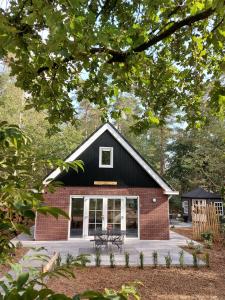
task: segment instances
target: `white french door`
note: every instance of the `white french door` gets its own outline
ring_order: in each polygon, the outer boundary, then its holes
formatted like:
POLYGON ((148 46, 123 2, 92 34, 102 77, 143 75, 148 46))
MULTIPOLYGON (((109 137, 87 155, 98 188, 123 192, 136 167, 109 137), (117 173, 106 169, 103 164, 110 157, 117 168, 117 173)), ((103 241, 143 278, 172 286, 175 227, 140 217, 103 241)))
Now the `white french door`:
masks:
POLYGON ((92 196, 90 197, 85 197, 84 202, 84 236, 92 236, 97 228, 98 229, 106 230, 107 228, 114 229, 126 230, 126 219, 125 221, 126 210, 125 197, 100 197, 92 196))
POLYGON ((70 218, 68 236, 70 238, 79 238, 93 236, 95 230, 98 229, 106 230, 107 228, 112 229, 118 229, 126 231, 126 237, 133 238, 139 238, 139 212, 138 197, 136 196, 89 196, 79 195, 71 196, 70 218))

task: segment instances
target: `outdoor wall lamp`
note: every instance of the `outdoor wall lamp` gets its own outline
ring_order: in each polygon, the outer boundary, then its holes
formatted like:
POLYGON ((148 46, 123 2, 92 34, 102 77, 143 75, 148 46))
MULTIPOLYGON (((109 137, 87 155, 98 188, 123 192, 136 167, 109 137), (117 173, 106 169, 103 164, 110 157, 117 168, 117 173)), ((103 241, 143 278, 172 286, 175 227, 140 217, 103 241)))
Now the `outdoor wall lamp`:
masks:
POLYGON ((152 201, 154 203, 156 203, 157 199, 155 198, 153 198, 152 201))

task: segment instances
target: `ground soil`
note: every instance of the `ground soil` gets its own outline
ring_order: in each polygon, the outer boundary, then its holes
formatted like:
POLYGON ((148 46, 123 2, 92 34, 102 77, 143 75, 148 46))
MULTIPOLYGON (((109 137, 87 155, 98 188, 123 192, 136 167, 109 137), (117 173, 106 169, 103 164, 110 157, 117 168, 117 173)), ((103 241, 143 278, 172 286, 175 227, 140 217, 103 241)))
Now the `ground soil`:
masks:
MULTIPOLYGON (((170 269, 162 268, 156 268, 146 267, 142 270, 138 268, 129 268, 117 267, 113 269, 106 267, 102 267, 98 268, 92 267, 74 270, 76 277, 75 279, 66 279, 64 278, 50 279, 48 283, 49 287, 58 292, 62 292, 69 296, 76 294, 88 289, 103 291, 105 287, 115 289, 119 289, 121 285, 128 282, 140 281, 144 284, 138 288, 141 296, 141 300, 162 299, 171 300, 186 299, 190 300, 199 299, 213 299, 225 299, 225 248, 221 242, 208 251, 210 255, 210 268, 203 267, 196 269, 190 267, 183 269, 174 267, 170 269)), ((190 238, 191 238, 191 228, 180 228, 173 230, 190 238)))
POLYGON ((177 233, 187 237, 187 238, 192 239, 192 228, 180 227, 178 228, 171 228, 171 230, 177 233))
MULTIPOLYGON (((15 249, 15 256, 12 256, 11 263, 15 263, 19 261, 25 254, 29 249, 27 248, 18 248, 20 249, 15 249)), ((11 268, 9 264, 10 263, 5 263, 7 264, 0 264, 0 278, 4 276, 10 269, 11 268)))

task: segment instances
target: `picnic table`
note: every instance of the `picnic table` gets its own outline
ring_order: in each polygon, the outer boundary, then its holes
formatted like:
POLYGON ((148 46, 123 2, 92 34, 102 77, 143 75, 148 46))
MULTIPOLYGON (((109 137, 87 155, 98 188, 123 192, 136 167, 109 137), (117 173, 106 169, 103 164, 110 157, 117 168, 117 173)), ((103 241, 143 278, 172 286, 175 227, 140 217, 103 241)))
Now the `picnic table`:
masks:
POLYGON ((109 244, 117 246, 118 250, 120 250, 121 252, 124 243, 124 239, 126 232, 126 231, 115 229, 108 229, 106 230, 96 230, 94 233, 94 239, 93 239, 90 241, 95 243, 94 244, 95 248, 99 248, 103 247, 108 248, 108 246, 109 244))

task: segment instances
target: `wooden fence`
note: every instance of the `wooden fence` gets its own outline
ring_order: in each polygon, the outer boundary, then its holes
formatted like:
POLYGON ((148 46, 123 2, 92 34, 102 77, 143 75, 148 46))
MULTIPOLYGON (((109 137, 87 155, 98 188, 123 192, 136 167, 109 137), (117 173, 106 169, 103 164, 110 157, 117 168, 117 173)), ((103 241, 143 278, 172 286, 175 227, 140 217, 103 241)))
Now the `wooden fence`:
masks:
POLYGON ((193 205, 192 208, 192 227, 193 239, 198 239, 196 240, 202 239, 201 234, 201 233, 206 232, 210 232, 213 234, 213 238, 214 240, 218 240, 220 236, 220 229, 219 214, 213 204, 208 204, 204 205, 193 205))

